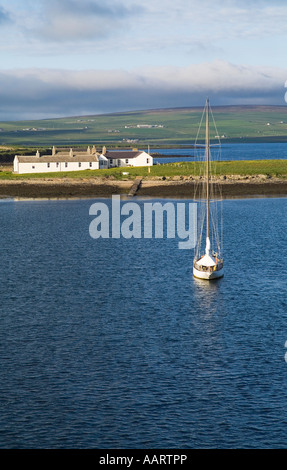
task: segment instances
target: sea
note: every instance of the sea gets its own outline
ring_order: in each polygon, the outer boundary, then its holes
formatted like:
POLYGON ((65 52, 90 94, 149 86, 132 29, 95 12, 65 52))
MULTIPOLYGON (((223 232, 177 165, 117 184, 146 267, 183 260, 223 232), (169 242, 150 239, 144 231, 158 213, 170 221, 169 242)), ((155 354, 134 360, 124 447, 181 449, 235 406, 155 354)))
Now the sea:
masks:
MULTIPOLYGON (((222 142, 220 146, 215 144, 211 144, 211 152, 215 160, 227 161, 246 160, 282 159, 287 159, 287 142, 263 143, 226 143, 222 142)), ((199 146, 195 148, 186 147, 173 149, 174 148, 159 149, 161 148, 152 149, 154 163, 161 164, 182 161, 193 161, 201 157, 204 151, 199 146), (157 153, 163 156, 161 157, 157 157, 157 153)))
MULTIPOLYGON (((0 449, 282 449, 287 447, 287 327, 286 198, 265 198, 223 200, 225 276, 210 283, 192 277, 193 249, 179 249, 179 238, 92 238, 90 234, 90 207, 97 202, 111 210, 112 199, 0 200, 1 239, 0 266, 1 311, 0 318, 0 449)), ((141 210, 148 200, 132 198, 141 210)))

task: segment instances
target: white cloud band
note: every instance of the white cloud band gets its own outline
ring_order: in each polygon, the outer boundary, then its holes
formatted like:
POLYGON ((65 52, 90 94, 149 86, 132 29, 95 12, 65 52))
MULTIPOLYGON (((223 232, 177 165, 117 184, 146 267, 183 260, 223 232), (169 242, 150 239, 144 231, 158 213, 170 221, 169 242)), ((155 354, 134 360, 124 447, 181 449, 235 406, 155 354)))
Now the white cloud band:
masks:
POLYGON ((43 69, 33 69, 2 71, 0 75, 0 95, 2 112, 0 116, 2 120, 19 118, 37 115, 43 117, 100 113, 136 109, 161 108, 202 105, 207 94, 211 97, 214 104, 284 104, 285 84, 287 77, 287 69, 235 65, 221 61, 215 61, 210 63, 194 64, 187 67, 153 67, 128 71, 116 70, 96 70, 82 71, 43 69))

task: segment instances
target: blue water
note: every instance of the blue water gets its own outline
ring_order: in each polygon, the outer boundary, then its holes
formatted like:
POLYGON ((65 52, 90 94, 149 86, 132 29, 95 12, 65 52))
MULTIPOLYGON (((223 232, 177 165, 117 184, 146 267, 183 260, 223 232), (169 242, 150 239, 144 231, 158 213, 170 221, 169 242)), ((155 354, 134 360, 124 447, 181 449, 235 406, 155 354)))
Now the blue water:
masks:
MULTIPOLYGON (((221 155, 220 159, 225 161, 232 160, 250 160, 273 159, 287 159, 287 142, 283 143, 221 143, 221 155)), ((157 153, 167 155, 167 158, 160 158, 154 157, 154 163, 166 163, 178 161, 194 161, 195 150, 191 148, 182 148, 178 149, 153 149, 151 153, 157 153), (169 155, 178 155, 179 157, 169 157, 169 155)), ((217 151, 215 153, 214 160, 219 158, 217 151)), ((211 150, 217 148, 215 145, 211 150)))
POLYGON ((168 448, 287 448, 287 364, 285 360, 287 333, 286 199, 248 199, 223 201, 224 230, 225 277, 212 283, 192 279, 193 250, 179 250, 177 239, 92 239, 89 234, 91 200, 35 201, 1 201, 0 206, 1 221, 0 284, 1 288, 0 359, 0 448, 67 448, 168 448))

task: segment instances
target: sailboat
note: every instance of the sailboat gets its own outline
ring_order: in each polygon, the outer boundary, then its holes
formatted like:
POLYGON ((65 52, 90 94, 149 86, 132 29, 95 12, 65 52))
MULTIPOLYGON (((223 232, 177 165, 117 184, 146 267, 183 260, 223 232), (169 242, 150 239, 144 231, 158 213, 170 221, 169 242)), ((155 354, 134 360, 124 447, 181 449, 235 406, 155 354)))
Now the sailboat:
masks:
POLYGON ((212 228, 211 225, 211 207, 210 200, 211 196, 210 153, 209 122, 209 100, 207 97, 205 110, 206 118, 205 143, 205 198, 206 202, 205 207, 205 213, 203 219, 202 226, 205 221, 205 248, 203 254, 201 249, 202 239, 203 227, 200 228, 193 266, 193 276, 200 279, 209 280, 220 278, 224 275, 223 259, 221 253, 220 240, 219 242, 218 233, 215 237, 216 243, 216 250, 211 244, 211 229, 216 230, 214 218, 212 220, 212 228))

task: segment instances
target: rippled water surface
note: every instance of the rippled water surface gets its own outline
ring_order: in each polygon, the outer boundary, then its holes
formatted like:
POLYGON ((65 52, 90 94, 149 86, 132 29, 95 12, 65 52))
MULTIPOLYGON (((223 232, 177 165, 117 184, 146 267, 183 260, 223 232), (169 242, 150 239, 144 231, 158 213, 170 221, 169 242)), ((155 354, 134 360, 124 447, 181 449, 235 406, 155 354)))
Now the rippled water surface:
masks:
POLYGON ((287 328, 286 199, 227 200, 223 202, 224 223, 225 278, 211 283, 192 279, 193 250, 178 250, 178 240, 166 239, 92 239, 89 235, 89 209, 94 200, 8 202, 0 202, 1 223, 0 284, 1 288, 0 359, 0 448, 285 448, 287 444, 287 364, 284 359, 287 328))
MULTIPOLYGON (((244 160, 285 159, 287 158, 287 142, 261 143, 224 143, 224 140, 221 145, 221 150, 219 154, 217 145, 211 145, 211 152, 215 160, 230 161, 244 160)), ((204 148, 201 153, 197 148, 197 152, 192 148, 176 148, 174 149, 155 149, 151 151, 155 153, 154 158, 154 163, 166 163, 180 161, 190 161, 190 158, 194 159, 204 152, 204 148), (157 158, 156 153, 166 155, 166 157, 157 158), (174 158, 169 155, 178 155, 174 158)))

